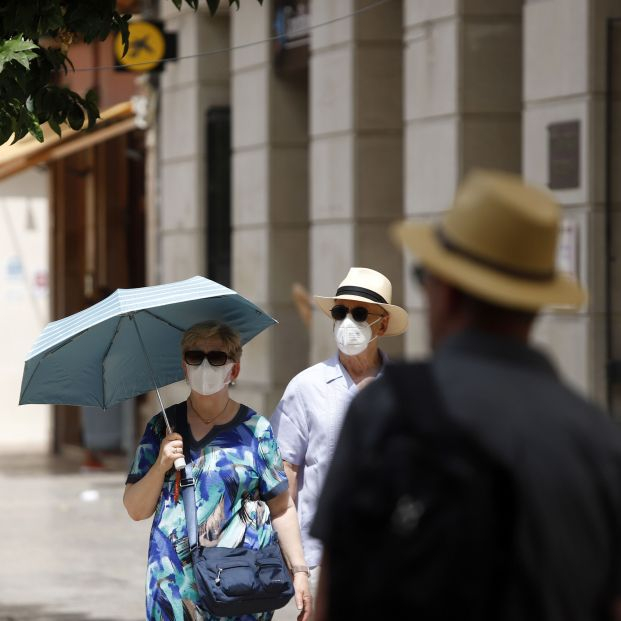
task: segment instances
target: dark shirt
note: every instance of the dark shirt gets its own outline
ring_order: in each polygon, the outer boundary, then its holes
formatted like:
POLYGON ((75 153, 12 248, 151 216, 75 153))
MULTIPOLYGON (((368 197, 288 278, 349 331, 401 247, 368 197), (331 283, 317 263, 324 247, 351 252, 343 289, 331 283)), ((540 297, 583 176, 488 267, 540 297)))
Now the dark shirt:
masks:
MULTIPOLYGON (((612 598, 621 595, 621 434, 611 418, 560 381, 548 359, 533 348, 508 339, 468 331, 447 340, 432 358, 432 369, 448 412, 494 460, 506 467, 511 474, 515 498, 515 561, 530 579, 528 593, 521 586, 509 585, 502 620, 581 621, 608 618, 612 598)), ((332 516, 341 510, 342 499, 352 490, 365 484, 359 477, 360 464, 398 405, 386 380, 376 380, 351 403, 311 532, 330 549, 335 535, 332 516)), ((416 403, 410 404, 411 412, 416 413, 416 403)), ((346 516, 354 520, 361 516, 346 516)))

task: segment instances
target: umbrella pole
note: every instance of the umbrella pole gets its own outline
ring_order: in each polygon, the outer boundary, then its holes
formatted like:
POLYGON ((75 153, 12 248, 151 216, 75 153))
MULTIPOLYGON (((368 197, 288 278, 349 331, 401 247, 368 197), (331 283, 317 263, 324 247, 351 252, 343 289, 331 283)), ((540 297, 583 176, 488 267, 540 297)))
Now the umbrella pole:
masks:
MULTIPOLYGON (((161 411, 164 418, 167 431, 167 435, 173 432, 172 431, 161 396, 159 391, 154 373, 139 329, 133 313, 129 314, 129 318, 132 322, 136 330, 139 341, 144 355, 147 362, 147 366, 149 370, 158 399, 161 407, 161 411)), ((184 457, 179 457, 174 462, 176 470, 182 470, 186 465, 184 457)))

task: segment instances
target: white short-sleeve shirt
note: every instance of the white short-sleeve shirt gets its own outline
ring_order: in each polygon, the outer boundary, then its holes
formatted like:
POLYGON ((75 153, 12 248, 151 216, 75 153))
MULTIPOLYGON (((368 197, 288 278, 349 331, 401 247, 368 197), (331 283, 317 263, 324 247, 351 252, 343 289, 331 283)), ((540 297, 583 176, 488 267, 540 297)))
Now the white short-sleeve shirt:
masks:
MULTIPOLYGON (((290 463, 299 466, 297 507, 306 562, 311 568, 320 564, 322 549, 320 541, 310 536, 309 532, 325 477, 332 457, 349 403, 358 392, 358 388, 340 362, 337 354, 329 359, 304 370, 291 380, 270 420, 283 458, 290 463)), ((380 351, 383 365, 388 358, 380 351)))

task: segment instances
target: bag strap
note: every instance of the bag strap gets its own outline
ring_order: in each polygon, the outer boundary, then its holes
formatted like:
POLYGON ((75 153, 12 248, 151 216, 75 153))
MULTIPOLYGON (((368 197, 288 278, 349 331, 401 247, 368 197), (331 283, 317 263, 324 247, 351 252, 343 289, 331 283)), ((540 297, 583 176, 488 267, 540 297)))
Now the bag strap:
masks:
MULTIPOLYGON (((198 544, 198 528, 197 511, 195 497, 195 484, 190 463, 183 468, 180 484, 186 520, 190 551, 194 550, 198 544)), ((241 508, 245 499, 242 495, 235 505, 231 515, 235 515, 241 508)))
POLYGON ((197 513, 195 499, 195 485, 191 470, 191 465, 187 464, 183 470, 180 483, 181 491, 186 519, 187 530, 188 534, 190 551, 194 550, 197 545, 197 513))
MULTIPOLYGON (((195 493, 195 482, 193 477, 189 449, 184 441, 184 454, 186 462, 186 466, 181 472, 180 486, 186 520, 190 551, 192 551, 198 544, 198 526, 197 511, 195 493)), ((245 498, 242 496, 234 506, 233 516, 240 510, 245 498)), ((188 434, 191 433, 186 415, 185 427, 188 434)), ((181 404, 177 404, 174 408, 174 416, 178 415, 177 407, 181 404)))

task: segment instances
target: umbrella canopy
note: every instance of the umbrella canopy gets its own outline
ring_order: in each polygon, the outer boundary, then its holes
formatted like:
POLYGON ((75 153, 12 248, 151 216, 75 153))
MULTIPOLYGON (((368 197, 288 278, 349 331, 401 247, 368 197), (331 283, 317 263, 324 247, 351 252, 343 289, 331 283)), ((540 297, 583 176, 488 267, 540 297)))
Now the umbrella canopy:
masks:
POLYGON ((180 344, 182 333, 196 323, 207 320, 219 320, 238 331, 243 345, 276 321, 251 302, 232 290, 208 279, 198 276, 171 284, 131 289, 119 289, 100 302, 85 310, 47 325, 39 337, 25 362, 19 404, 38 403, 98 406, 105 409, 121 401, 183 379, 180 344))

